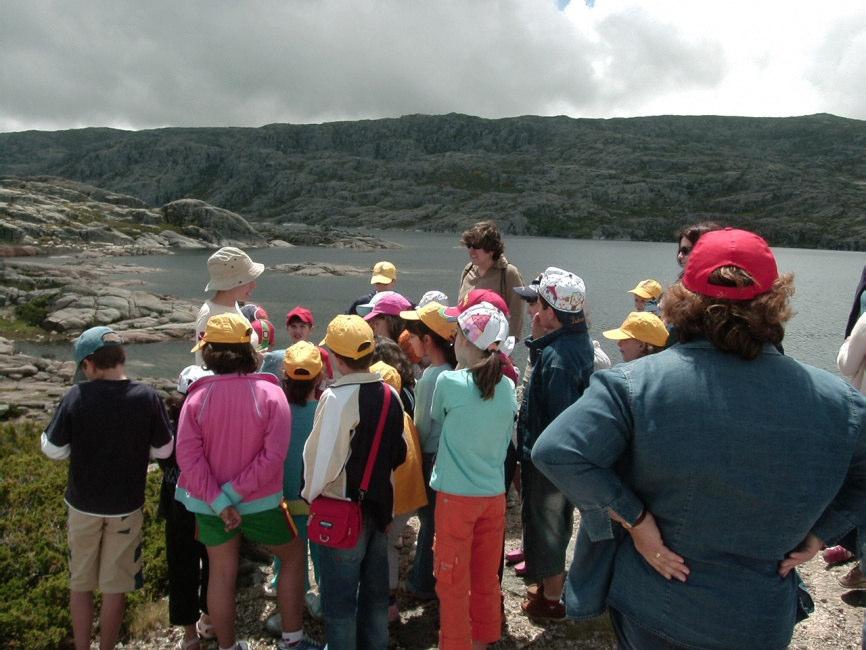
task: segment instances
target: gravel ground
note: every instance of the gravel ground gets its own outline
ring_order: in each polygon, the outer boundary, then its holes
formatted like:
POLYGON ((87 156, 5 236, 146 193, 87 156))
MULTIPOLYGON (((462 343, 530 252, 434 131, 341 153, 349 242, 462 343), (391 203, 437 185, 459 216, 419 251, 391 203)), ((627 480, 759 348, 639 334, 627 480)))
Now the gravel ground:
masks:
MULTIPOLYGON (((862 592, 864 603, 857 607, 842 602, 841 595, 849 593, 836 582, 853 565, 849 564, 827 568, 818 556, 802 568, 801 573, 815 600, 815 613, 796 627, 790 648, 799 650, 860 649, 860 636, 866 602, 866 592, 862 592)), ((566 622, 543 627, 534 624, 523 615, 520 608, 525 586, 511 569, 506 569, 503 584, 508 633, 494 646, 495 650, 571 648, 615 648, 612 632, 606 617, 582 623, 566 622)), ((263 628, 264 621, 274 612, 274 602, 262 596, 262 584, 269 576, 270 568, 264 565, 243 579, 238 591, 239 638, 249 639, 252 650, 275 648, 275 641, 263 628)), ((391 627, 391 648, 409 650, 435 648, 437 643, 437 605, 413 602, 401 594, 398 598, 401 611, 401 622, 391 627)), ((137 650, 168 650, 176 648, 182 636, 180 630, 164 623, 140 638, 131 640, 119 647, 137 650)), ((506 545, 509 550, 520 545, 519 508, 509 507, 506 545)), ((413 519, 404 536, 404 546, 401 555, 401 576, 406 573, 417 528, 417 520, 413 519)), ((306 616, 305 631, 314 640, 324 642, 323 624, 306 616)), ((203 650, 217 650, 217 643, 212 641, 202 644, 203 650)))

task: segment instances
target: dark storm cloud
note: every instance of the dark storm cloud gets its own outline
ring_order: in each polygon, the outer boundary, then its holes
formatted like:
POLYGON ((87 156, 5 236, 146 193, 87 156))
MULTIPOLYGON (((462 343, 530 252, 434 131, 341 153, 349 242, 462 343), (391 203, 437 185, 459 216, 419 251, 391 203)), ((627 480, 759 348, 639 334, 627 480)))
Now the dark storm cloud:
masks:
POLYGON ((639 11, 609 17, 600 30, 601 42, 589 41, 566 19, 553 2, 510 1, 376 2, 297 1, 223 2, 44 1, 16 2, 1 0, 0 130, 106 125, 140 128, 167 125, 257 125, 280 121, 304 122, 458 111, 487 117, 564 112, 574 115, 613 112, 618 106, 633 105, 660 88, 697 87, 716 82, 722 73, 722 59, 714 45, 689 43, 670 26, 658 26, 639 11))

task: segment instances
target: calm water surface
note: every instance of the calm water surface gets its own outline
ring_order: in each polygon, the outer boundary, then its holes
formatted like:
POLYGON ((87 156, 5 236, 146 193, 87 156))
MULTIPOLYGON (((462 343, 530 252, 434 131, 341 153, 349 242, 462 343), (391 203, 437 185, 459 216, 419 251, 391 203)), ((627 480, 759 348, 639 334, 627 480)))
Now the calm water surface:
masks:
MULTIPOLYGON (((616 345, 600 335, 602 330, 618 326, 632 307, 632 296, 626 292, 640 280, 652 277, 667 285, 678 277, 674 243, 568 240, 528 237, 507 237, 505 256, 520 269, 526 282, 551 264, 580 274, 586 284, 593 334, 614 362, 621 361, 616 345)), ((797 290, 793 301, 797 314, 788 326, 785 342, 786 353, 809 364, 835 371, 835 360, 855 288, 866 258, 864 253, 775 248, 780 271, 794 273, 797 290)), ((330 248, 300 247, 249 251, 253 259, 269 266, 284 263, 319 262, 369 267, 383 258, 391 261, 399 267, 398 290, 415 302, 428 289, 444 290, 454 305, 461 270, 468 259, 455 234, 386 231, 377 234, 402 245, 402 249, 370 252, 330 248)), ((252 300, 266 307, 279 330, 277 344, 282 348, 288 339, 284 326, 284 314, 297 303, 311 308, 318 323, 313 335, 322 336, 328 320, 369 289, 369 276, 304 278, 267 270, 260 278, 252 300)), ((117 258, 117 261, 153 268, 155 272, 125 276, 143 282, 143 289, 199 302, 206 298, 203 289, 207 281, 206 260, 212 251, 189 251, 167 256, 117 258)), ((130 351, 129 374, 172 377, 192 360, 189 341, 134 346, 130 351)), ((46 346, 21 346, 25 351, 64 356, 69 352, 46 346)))

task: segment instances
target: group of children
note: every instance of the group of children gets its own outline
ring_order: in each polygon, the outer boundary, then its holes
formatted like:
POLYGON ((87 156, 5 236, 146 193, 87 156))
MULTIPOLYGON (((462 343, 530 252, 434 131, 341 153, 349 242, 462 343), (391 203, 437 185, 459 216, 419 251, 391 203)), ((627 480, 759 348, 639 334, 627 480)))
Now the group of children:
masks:
MULTIPOLYGON (((582 394, 592 372, 611 363, 587 333, 584 281, 571 272, 551 267, 507 298, 490 289, 472 289, 450 308, 445 293, 430 290, 416 304, 395 291, 397 269, 386 261, 374 265, 371 291, 330 322, 320 344, 310 343, 313 313, 300 305, 285 315, 292 346, 273 350, 274 326, 263 308, 249 302, 263 267, 238 248, 223 247, 208 259, 210 299, 203 304, 196 322, 195 364, 184 369, 164 409, 156 391, 125 377, 122 338, 105 326, 85 331, 74 344, 74 358, 85 379, 67 393, 43 436, 43 451, 52 458, 71 458, 68 487, 71 609, 76 649, 89 648, 95 588, 103 593, 100 627, 102 648, 112 648, 119 633, 125 593, 141 585, 140 534, 146 467, 151 458, 160 459, 164 474, 159 510, 166 519, 170 622, 184 627, 183 650, 199 650, 202 638, 216 638, 221 650, 248 647, 235 633, 235 589, 241 538, 267 547, 274 557, 274 579, 264 587, 277 601, 279 614, 268 620, 281 649, 318 647, 303 634, 303 606, 324 618, 327 644, 333 650, 388 647, 388 623, 397 619, 398 545, 409 517, 417 515, 421 526, 406 591, 420 599, 439 599, 440 648, 481 648, 500 639, 502 625, 501 574, 503 562, 506 495, 519 461, 522 493, 523 551, 509 556, 531 580, 522 609, 539 621, 565 617, 562 596, 566 546, 572 534, 573 506, 531 463, 531 448, 543 429, 582 394), (337 548, 323 536, 307 540, 309 509, 324 498, 360 503, 362 520, 353 546, 337 548), (528 366, 522 376, 522 400, 518 407, 519 374, 510 357, 516 332, 509 332, 515 295, 532 319, 528 366), (310 588, 308 559, 312 558, 317 591, 310 588)), ((625 361, 663 348, 668 334, 656 312, 662 285, 645 279, 634 288, 635 309, 619 328, 603 334, 619 343, 625 361)))

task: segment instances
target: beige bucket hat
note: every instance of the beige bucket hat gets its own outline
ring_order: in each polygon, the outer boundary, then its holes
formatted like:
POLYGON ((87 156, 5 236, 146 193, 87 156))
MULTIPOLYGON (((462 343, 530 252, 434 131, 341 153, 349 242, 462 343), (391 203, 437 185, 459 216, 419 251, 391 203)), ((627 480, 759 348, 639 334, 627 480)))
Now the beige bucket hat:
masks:
POLYGON ((205 288, 206 292, 217 290, 226 290, 241 286, 253 281, 264 271, 264 265, 260 263, 254 263, 246 253, 236 247, 223 247, 217 251, 208 259, 207 266, 210 278, 205 288))

